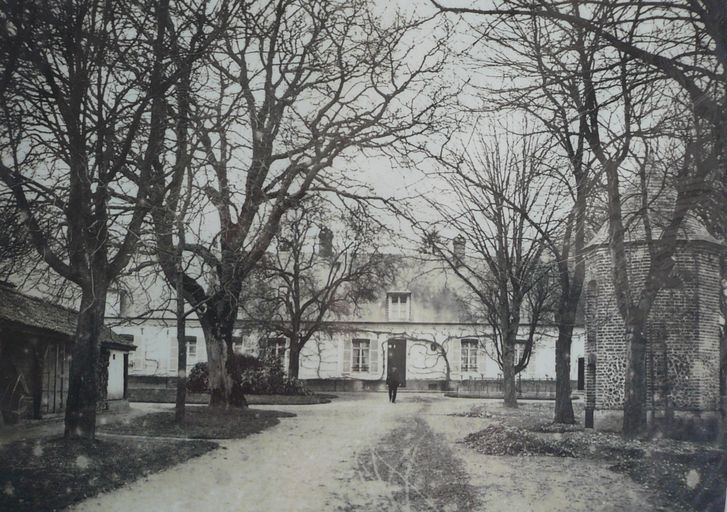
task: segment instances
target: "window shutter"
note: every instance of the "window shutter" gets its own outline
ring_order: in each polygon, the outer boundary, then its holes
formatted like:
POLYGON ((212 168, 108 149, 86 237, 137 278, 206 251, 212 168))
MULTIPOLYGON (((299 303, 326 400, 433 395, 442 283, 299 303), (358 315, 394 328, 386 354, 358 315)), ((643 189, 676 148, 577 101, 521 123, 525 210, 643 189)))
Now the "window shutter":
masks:
POLYGON ((379 350, 378 343, 379 345, 378 339, 370 341, 370 348, 369 346, 370 354, 369 369, 370 373, 378 374, 378 356, 379 350))
POLYGON ((477 354, 477 368, 478 372, 484 375, 486 372, 486 362, 487 356, 484 345, 485 341, 479 339, 478 343, 477 354))
POLYGON ((284 373, 288 375, 289 362, 290 358, 290 349, 291 345, 288 338, 283 338, 284 349, 282 361, 284 373))
POLYGON ((392 321, 396 318, 394 313, 392 296, 391 295, 387 295, 386 299, 387 307, 387 320, 392 321))
POLYGON ((346 375, 350 374, 351 370, 352 345, 352 344, 350 339, 344 339, 343 354, 343 374, 346 375))
POLYGON ((448 356, 451 370, 452 373, 460 373, 461 369, 461 341, 458 339, 451 340, 451 344, 448 356))
POLYGON ((169 362, 169 374, 175 376, 177 375, 178 353, 178 346, 176 336, 172 336, 174 337, 170 337, 169 362))
POLYGON ((141 344, 141 340, 135 342, 136 346, 136 350, 132 352, 133 372, 139 372, 144 370, 145 360, 145 353, 143 345, 141 344))

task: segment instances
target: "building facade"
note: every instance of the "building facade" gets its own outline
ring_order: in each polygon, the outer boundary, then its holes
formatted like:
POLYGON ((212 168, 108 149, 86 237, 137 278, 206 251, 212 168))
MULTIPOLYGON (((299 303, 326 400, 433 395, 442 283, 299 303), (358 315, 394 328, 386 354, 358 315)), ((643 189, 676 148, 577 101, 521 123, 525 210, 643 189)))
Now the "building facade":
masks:
MULTIPOLYGON (((489 329, 484 325, 468 321, 461 303, 463 290, 458 277, 439 262, 419 257, 400 257, 397 266, 396 277, 387 289, 380 291, 375 300, 360 304, 344 315, 329 315, 322 329, 311 338, 301 351, 299 377, 313 389, 328 390, 377 390, 383 388, 388 367, 397 366, 408 389, 478 391, 477 383, 490 382, 490 386, 478 387, 495 393, 501 375, 489 329)), ((153 377, 170 378, 177 375, 177 342, 174 316, 162 304, 171 299, 163 285, 158 285, 154 294, 147 290, 144 296, 112 292, 107 323, 137 346, 129 371, 139 381, 153 377)), ((290 341, 274 333, 263 332, 250 320, 241 315, 232 341, 236 351, 256 355, 264 351, 279 358, 286 368, 290 341)), ((555 342, 558 328, 552 324, 539 327, 528 367, 519 376, 521 382, 554 383, 555 342)), ((205 341, 198 321, 191 315, 186 324, 188 367, 206 359, 205 341)), ((578 360, 583 364, 584 330, 578 326, 574 332, 572 376, 575 387, 578 377, 578 360)), ((554 385, 549 388, 543 384, 542 393, 554 393, 554 385)), ((521 328, 523 341, 529 326, 525 323, 521 328)), ((518 344, 518 354, 525 348, 518 344)))
MULTIPOLYGON (((653 427, 684 435, 710 437, 718 429, 720 404, 720 295, 722 291, 720 268, 720 255, 723 248, 694 217, 686 217, 679 234, 674 268, 671 275, 658 294, 649 317, 647 332, 646 376, 647 386, 647 418, 653 427)), ((607 225, 588 244, 585 305, 586 311, 586 385, 587 425, 606 430, 620 430, 623 418, 624 385, 627 351, 624 323, 619 313, 614 292, 607 225)), ((650 261, 650 255, 642 222, 631 222, 626 241, 626 249, 632 300, 636 300, 644 284, 650 261)), ((659 228, 655 228, 654 238, 659 236, 659 228)))
MULTIPOLYGON (((26 295, 4 284, 0 286, 0 406, 3 422, 12 423, 24 418, 40 418, 45 415, 63 412, 65 408, 70 368, 71 348, 76 328, 77 311, 40 298, 26 295)), ((100 409, 108 409, 125 402, 128 383, 129 353, 135 349, 128 337, 120 336, 106 327, 102 334, 100 357, 100 409)))

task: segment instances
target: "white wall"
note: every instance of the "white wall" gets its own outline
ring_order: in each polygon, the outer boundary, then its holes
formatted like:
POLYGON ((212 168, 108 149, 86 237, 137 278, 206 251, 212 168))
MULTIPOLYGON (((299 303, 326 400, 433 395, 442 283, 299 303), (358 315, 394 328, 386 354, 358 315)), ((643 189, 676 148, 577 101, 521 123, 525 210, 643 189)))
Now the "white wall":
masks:
MULTIPOLYGON (((487 344, 477 352, 478 371, 459 372, 460 355, 457 345, 459 338, 476 336, 473 326, 458 324, 441 324, 393 323, 381 323, 351 326, 346 330, 331 334, 319 333, 307 343, 301 354, 300 379, 350 378, 370 380, 385 378, 386 342, 391 338, 408 338, 406 378, 440 380, 445 379, 446 365, 439 352, 432 349, 431 342, 435 341, 443 345, 448 354, 451 370, 450 378, 455 381, 486 378, 491 379, 498 378, 500 371, 493 358, 494 350, 487 344), (353 372, 343 375, 344 339, 365 338, 377 344, 378 363, 376 372, 353 372)), ((176 330, 173 322, 162 320, 148 320, 138 325, 125 325, 113 327, 119 333, 133 335, 137 350, 130 355, 132 363, 129 370, 130 375, 176 376, 176 330)), ((555 379, 555 343, 558 332, 554 327, 543 331, 536 342, 528 368, 522 374, 522 379, 555 379)), ((202 329, 196 321, 189 321, 186 330, 187 336, 197 336, 197 358, 188 362, 188 366, 207 359, 202 329)), ((584 355, 584 336, 582 328, 575 328, 572 350, 571 378, 577 380, 577 360, 584 355)), ((243 337, 243 353, 257 354, 260 333, 249 333, 243 337)))
POLYGON ((112 350, 111 349, 109 359, 107 395, 108 399, 122 399, 124 390, 124 367, 123 363, 124 359, 124 351, 112 350))

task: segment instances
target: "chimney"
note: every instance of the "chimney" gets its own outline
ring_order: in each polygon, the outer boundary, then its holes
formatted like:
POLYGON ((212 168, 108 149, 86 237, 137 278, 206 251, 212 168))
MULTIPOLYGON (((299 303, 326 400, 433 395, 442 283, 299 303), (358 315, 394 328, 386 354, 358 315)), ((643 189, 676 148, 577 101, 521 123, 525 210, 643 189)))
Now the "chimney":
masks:
POLYGON ((329 258, 333 256, 333 234, 331 230, 326 227, 322 227, 319 234, 319 256, 325 258, 329 258))
POLYGON ((278 250, 281 252, 290 252, 291 247, 292 245, 291 241, 286 238, 279 238, 278 241, 278 250))
POLYGON ((465 249, 466 241, 464 237, 460 234, 454 238, 452 243, 453 247, 453 252, 454 260, 457 266, 461 265, 464 261, 466 253, 465 249))

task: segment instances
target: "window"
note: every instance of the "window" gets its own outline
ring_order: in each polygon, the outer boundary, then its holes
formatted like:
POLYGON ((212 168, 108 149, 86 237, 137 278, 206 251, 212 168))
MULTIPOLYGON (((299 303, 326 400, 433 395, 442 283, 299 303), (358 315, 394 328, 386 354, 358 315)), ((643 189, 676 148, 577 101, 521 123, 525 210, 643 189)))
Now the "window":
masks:
POLYGON ((477 355, 478 341, 475 339, 463 339, 461 342, 461 368, 463 372, 475 372, 478 370, 477 361, 477 355))
POLYGON ((387 294, 388 317, 389 321, 410 321, 411 301, 411 294, 408 292, 391 292, 387 294))
POLYGON ((243 351, 243 340, 242 336, 233 336, 232 338, 232 342, 233 352, 238 353, 242 353, 243 351))
POLYGON ((369 363, 370 341, 366 339, 354 339, 352 343, 352 371, 357 372, 365 372, 369 371, 369 363))
POLYGON ((194 336, 187 336, 185 337, 187 353, 187 358, 188 364, 196 361, 197 355, 197 338, 194 336))
POLYGON ((276 361, 283 362, 285 356, 286 346, 286 339, 281 337, 276 338, 272 338, 268 339, 267 346, 267 354, 270 359, 276 361))
POLYGON ((520 364, 519 363, 522 358, 526 348, 527 342, 518 340, 515 344, 514 349, 514 365, 520 364))

